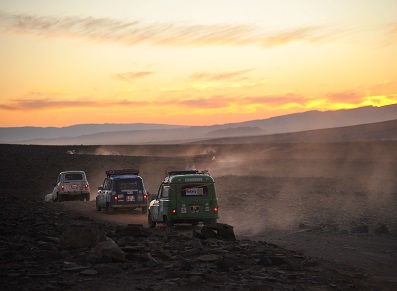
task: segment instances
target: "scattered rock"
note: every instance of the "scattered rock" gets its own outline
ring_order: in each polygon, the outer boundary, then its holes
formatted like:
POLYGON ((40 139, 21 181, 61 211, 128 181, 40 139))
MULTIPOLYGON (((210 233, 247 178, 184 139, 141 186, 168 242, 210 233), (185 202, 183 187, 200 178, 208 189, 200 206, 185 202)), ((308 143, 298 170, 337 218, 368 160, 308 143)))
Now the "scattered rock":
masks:
POLYGON ((236 240, 234 232, 233 227, 227 224, 219 223, 213 223, 215 224, 211 224, 204 226, 201 230, 201 234, 206 238, 214 238, 224 240, 236 240))
POLYGON ((121 249, 113 240, 109 239, 108 240, 99 242, 96 246, 95 248, 95 252, 101 257, 103 257, 110 258, 116 261, 124 261, 125 259, 125 253, 121 249))
POLYGON ((203 226, 200 232, 194 231, 191 236, 182 235, 176 231, 173 235, 166 236, 162 230, 151 230, 135 224, 124 226, 92 222, 81 216, 73 218, 59 210, 60 204, 20 200, 1 201, 3 206, 0 223, 0 261, 1 269, 0 284, 3 290, 15 290, 23 288, 28 290, 67 289, 86 290, 103 289, 171 290, 274 290, 283 289, 287 290, 302 289, 341 289, 348 285, 353 289, 364 289, 356 279, 327 268, 321 260, 308 258, 296 252, 286 250, 276 245, 262 241, 236 240, 232 226, 225 224, 214 224, 203 226))
POLYGON ((144 229, 142 224, 129 224, 126 226, 119 226, 116 231, 117 234, 124 236, 144 237, 147 237, 150 233, 148 230, 144 229))
POLYGON ((203 262, 214 262, 219 260, 220 258, 220 256, 213 254, 206 254, 208 255, 203 255, 198 257, 197 260, 203 262))
POLYGON ((356 226, 352 228, 352 232, 361 233, 368 233, 369 229, 367 224, 362 223, 361 224, 356 226))
POLYGON ((380 224, 375 228, 374 233, 378 235, 385 234, 390 234, 388 227, 384 224, 380 224))
POLYGON ((61 247, 67 249, 88 248, 95 247, 99 241, 104 239, 104 224, 91 222, 82 222, 84 223, 79 223, 72 225, 66 230, 62 234, 60 242, 61 247))
POLYGON ((52 200, 52 193, 45 195, 44 201, 47 202, 53 201, 52 200))

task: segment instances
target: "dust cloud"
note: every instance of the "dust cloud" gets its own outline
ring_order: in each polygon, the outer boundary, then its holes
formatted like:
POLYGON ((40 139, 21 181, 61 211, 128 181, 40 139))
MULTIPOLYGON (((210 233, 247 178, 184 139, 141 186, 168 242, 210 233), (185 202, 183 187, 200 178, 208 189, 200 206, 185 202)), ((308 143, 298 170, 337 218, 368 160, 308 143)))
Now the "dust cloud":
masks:
MULTIPOLYGON (((91 172, 92 178, 90 182, 92 191, 103 182, 105 171, 111 168, 138 168, 144 180, 147 190, 152 193, 157 193, 159 185, 167 170, 183 170, 188 165, 194 165, 199 170, 207 170, 215 179, 219 203, 220 221, 234 226, 237 234, 259 234, 273 229, 294 230, 307 227, 350 231, 356 227, 365 224, 371 232, 378 224, 385 224, 393 234, 397 232, 397 153, 394 142, 379 142, 270 144, 174 145, 102 146, 84 147, 84 151, 77 149, 76 154, 101 155, 100 161, 91 172), (134 164, 128 161, 134 159, 134 164)), ((91 199, 96 196, 92 192, 91 199)))
POLYGON ((351 231, 356 227, 364 224, 371 230, 382 224, 386 225, 392 233, 397 232, 397 183, 395 178, 397 173, 397 152, 392 144, 386 143, 318 144, 300 144, 240 146, 238 151, 232 148, 227 152, 223 147, 223 155, 218 152, 219 158, 204 165, 215 178, 220 206, 220 221, 233 225, 237 233, 253 235, 275 229, 294 230, 301 228, 320 228, 324 230, 336 230, 351 231))

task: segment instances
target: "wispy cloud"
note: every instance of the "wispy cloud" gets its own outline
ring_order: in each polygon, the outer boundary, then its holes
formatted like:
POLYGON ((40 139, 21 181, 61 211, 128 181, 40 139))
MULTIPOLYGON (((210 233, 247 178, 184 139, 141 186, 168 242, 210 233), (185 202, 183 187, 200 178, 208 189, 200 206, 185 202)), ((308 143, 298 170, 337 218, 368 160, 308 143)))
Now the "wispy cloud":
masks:
POLYGON ((330 93, 326 95, 327 99, 328 99, 332 102, 338 103, 342 102, 347 103, 351 103, 355 104, 360 103, 365 96, 362 92, 350 91, 346 91, 342 92, 336 92, 330 93))
POLYGON ((397 103, 397 94, 373 94, 369 95, 365 92, 350 90, 352 91, 335 92, 331 92, 321 96, 305 96, 295 93, 291 93, 276 95, 246 96, 247 95, 227 95, 215 94, 210 96, 206 95, 190 97, 185 94, 177 96, 143 100, 128 98, 117 98, 97 99, 93 97, 75 98, 72 99, 64 94, 43 92, 29 92, 22 98, 9 100, 8 102, 0 103, 0 111, 27 111, 64 110, 78 108, 93 109, 125 107, 134 108, 138 110, 145 110, 149 108, 151 111, 162 110, 169 111, 171 103, 174 111, 184 111, 195 112, 195 110, 214 112, 237 110, 245 111, 268 110, 272 111, 276 110, 295 109, 304 110, 321 109, 331 109, 350 108, 369 105, 380 106, 397 103))
POLYGON ((172 103, 174 107, 195 108, 216 109, 233 107, 242 109, 246 107, 257 108, 281 108, 287 104, 289 106, 293 105, 299 108, 304 107, 305 103, 311 99, 296 94, 276 95, 265 96, 231 96, 215 95, 208 97, 186 98, 185 99, 177 98, 155 102, 156 105, 164 104, 164 105, 172 103))
POLYGON ((182 100, 175 100, 175 105, 191 108, 213 109, 216 109, 228 107, 229 104, 228 100, 218 96, 214 96, 210 98, 201 98, 182 100))
POLYGON ((390 39, 389 43, 390 45, 393 44, 397 44, 397 23, 393 23, 391 26, 390 31, 390 39))
POLYGON ((393 23, 391 26, 391 30, 390 30, 392 34, 395 34, 393 35, 397 36, 397 23, 393 23))
POLYGON ((59 100, 47 98, 45 99, 19 99, 11 100, 7 103, 0 104, 0 109, 9 111, 32 110, 32 111, 37 110, 61 109, 80 108, 100 108, 112 106, 141 106, 149 104, 143 101, 118 100, 113 102, 101 101, 79 100, 59 100))
POLYGON ((64 100, 44 99, 15 99, 7 104, 0 104, 3 109, 12 110, 37 110, 46 109, 65 108, 88 107, 95 106, 95 102, 85 101, 68 101, 64 100))
POLYGON ((321 26, 313 26, 309 27, 303 27, 295 29, 291 29, 273 33, 265 39, 265 44, 268 46, 277 46, 287 44, 293 42, 299 41, 314 42, 321 42, 332 38, 339 34, 335 33, 332 33, 323 27, 321 26))
POLYGON ((133 82, 134 80, 142 78, 147 76, 153 74, 153 72, 147 71, 142 71, 140 72, 131 72, 116 74, 113 77, 118 80, 130 82, 133 82))
POLYGON ((298 94, 289 93, 291 94, 277 95, 268 95, 260 96, 246 97, 243 101, 247 104, 253 104, 260 105, 268 107, 277 107, 282 106, 286 104, 298 104, 302 106, 303 106, 305 102, 310 99, 298 94))
POLYGON ((0 12, 0 28, 3 33, 32 34, 44 37, 50 37, 83 38, 91 41, 120 43, 127 45, 142 43, 148 43, 158 45, 187 46, 203 46, 226 45, 236 46, 247 45, 273 46, 286 44, 295 41, 304 41, 309 42, 322 41, 336 36, 339 34, 321 26, 314 26, 298 28, 279 32, 268 32, 263 28, 253 25, 229 25, 225 24, 217 25, 189 25, 169 23, 157 23, 147 24, 138 20, 133 21, 104 18, 82 17, 59 17, 11 14, 0 12))
POLYGON ((191 81, 217 81, 242 79, 244 74, 253 70, 239 70, 241 71, 225 72, 221 72, 217 73, 207 72, 196 73, 190 76, 189 79, 191 81))

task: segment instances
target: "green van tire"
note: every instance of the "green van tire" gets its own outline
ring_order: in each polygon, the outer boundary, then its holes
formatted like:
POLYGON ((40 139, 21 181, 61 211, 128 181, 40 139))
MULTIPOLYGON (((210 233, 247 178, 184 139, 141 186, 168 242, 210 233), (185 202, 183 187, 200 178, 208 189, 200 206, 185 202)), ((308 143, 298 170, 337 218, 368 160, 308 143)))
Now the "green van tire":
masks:
POLYGON ((150 212, 148 212, 148 224, 150 228, 155 228, 156 224, 156 222, 152 220, 150 212))

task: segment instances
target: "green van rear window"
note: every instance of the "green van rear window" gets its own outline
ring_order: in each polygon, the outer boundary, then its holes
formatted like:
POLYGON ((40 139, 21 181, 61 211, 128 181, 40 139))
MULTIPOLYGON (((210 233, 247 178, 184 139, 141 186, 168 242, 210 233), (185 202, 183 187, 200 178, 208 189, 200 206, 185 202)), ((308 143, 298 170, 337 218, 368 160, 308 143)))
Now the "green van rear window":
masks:
POLYGON ((184 197, 191 197, 204 196, 208 196, 208 188, 207 186, 197 185, 198 186, 192 185, 188 185, 190 186, 183 186, 181 189, 181 195, 184 197))

